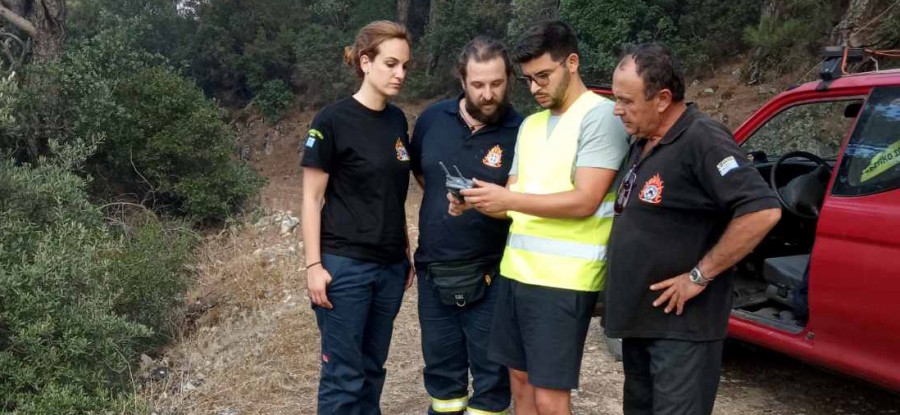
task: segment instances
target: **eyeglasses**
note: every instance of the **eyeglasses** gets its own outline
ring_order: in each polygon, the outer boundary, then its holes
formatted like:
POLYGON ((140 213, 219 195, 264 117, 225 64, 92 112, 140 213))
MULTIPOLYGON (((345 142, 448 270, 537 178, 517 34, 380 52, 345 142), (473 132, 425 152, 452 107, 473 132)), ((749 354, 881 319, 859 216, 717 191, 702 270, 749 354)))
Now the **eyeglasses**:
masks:
POLYGON ((638 163, 634 163, 627 173, 625 177, 620 184, 617 193, 617 197, 614 206, 614 212, 617 214, 621 214, 626 206, 637 176, 635 169, 638 163))
POLYGON ((533 76, 524 75, 517 78, 524 83, 527 88, 530 88, 532 83, 536 83, 540 87, 546 87, 549 83, 551 74, 557 70, 561 65, 565 63, 565 60, 558 62, 556 66, 552 69, 542 71, 537 74, 533 76))

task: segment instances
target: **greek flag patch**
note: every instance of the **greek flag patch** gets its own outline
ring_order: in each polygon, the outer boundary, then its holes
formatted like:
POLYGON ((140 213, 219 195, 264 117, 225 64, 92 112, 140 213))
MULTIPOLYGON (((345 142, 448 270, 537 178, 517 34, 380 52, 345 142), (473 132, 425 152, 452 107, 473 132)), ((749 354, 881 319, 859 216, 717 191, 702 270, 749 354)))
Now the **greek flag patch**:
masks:
POLYGON ((717 164, 717 168, 721 176, 725 177, 724 176, 732 170, 739 167, 738 163, 733 156, 728 156, 722 160, 717 164))

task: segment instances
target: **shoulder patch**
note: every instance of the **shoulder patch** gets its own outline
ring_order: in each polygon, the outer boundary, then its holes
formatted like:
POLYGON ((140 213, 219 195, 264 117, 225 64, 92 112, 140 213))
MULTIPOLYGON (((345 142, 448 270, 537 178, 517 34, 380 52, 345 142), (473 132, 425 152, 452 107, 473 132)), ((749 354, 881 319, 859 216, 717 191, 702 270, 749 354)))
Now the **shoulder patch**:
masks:
POLYGON ((728 156, 720 161, 717 165, 717 168, 721 176, 725 176, 728 173, 734 169, 740 167, 734 156, 728 156))
POLYGON ((317 140, 323 140, 324 136, 321 132, 316 129, 310 129, 306 140, 305 147, 308 148, 313 148, 315 145, 317 140))
POLYGON ((315 129, 310 129, 309 132, 308 136, 311 138, 322 139, 324 139, 324 136, 319 130, 315 129))

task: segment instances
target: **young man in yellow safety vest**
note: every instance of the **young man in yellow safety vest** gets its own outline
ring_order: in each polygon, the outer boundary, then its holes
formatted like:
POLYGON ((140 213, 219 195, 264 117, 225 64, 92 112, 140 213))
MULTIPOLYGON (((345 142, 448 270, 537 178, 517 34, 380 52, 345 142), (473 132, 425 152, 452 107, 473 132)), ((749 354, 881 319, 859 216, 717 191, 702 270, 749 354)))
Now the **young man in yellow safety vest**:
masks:
POLYGON ((450 197, 450 214, 458 214, 471 207, 487 215, 512 218, 510 233, 501 264, 497 305, 492 326, 489 357, 510 368, 510 379, 517 414, 571 414, 570 390, 577 387, 584 344, 592 310, 604 282, 606 263, 606 245, 614 214, 613 208, 615 197, 610 191, 628 147, 627 136, 622 124, 613 114, 614 103, 588 90, 578 74, 579 57, 575 32, 569 25, 555 20, 533 26, 521 36, 511 55, 514 62, 520 65, 522 77, 537 101, 545 110, 529 116, 520 127, 515 156, 506 188, 477 180, 475 189, 463 190, 464 203, 457 203, 450 197))

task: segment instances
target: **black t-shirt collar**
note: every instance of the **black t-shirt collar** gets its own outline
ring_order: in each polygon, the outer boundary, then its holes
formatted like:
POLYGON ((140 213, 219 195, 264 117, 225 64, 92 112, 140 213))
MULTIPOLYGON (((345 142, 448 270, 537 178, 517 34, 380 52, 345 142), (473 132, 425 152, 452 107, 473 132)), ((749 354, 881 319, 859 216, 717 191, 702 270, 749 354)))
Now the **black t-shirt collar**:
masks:
POLYGON ((381 116, 386 113, 387 109, 390 104, 386 103, 385 107, 380 110, 376 110, 369 108, 352 96, 350 96, 349 100, 352 104, 352 106, 359 110, 364 112, 373 116, 381 116))
POLYGON ((687 108, 664 136, 660 142, 660 144, 670 144, 681 136, 693 122, 697 115, 698 111, 694 103, 688 103, 687 108))

